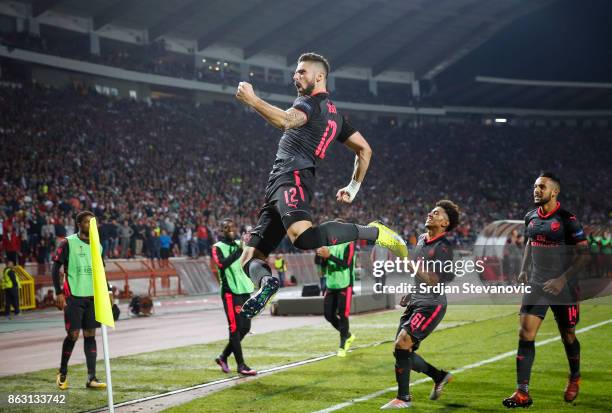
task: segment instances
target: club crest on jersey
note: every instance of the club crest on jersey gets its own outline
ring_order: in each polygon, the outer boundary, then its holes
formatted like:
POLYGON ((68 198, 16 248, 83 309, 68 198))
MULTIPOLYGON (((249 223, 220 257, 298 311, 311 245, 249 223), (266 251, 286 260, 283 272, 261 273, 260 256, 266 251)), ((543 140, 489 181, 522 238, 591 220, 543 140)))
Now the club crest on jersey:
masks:
POLYGON ((561 225, 559 222, 555 221, 551 223, 551 230, 554 232, 558 231, 560 229, 561 225))
POLYGON ((334 104, 328 101, 327 103, 326 101, 327 109, 328 107, 328 112, 331 113, 336 114, 337 112, 336 108, 334 104))

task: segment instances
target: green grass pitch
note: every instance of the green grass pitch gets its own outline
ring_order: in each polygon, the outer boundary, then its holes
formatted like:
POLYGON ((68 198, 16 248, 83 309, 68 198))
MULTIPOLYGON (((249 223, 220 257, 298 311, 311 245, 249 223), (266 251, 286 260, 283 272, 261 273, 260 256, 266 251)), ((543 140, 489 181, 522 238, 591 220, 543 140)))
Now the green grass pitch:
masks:
MULTIPOLYGON (((169 410, 173 412, 258 412, 317 411, 394 386, 392 343, 387 342, 351 352, 346 359, 332 358, 284 371, 224 390, 169 410)), ((530 386, 534 404, 530 410, 550 412, 612 412, 612 323, 578 335, 582 345, 582 383, 580 395, 575 404, 567 404, 562 400, 567 374, 567 362, 560 340, 538 347, 530 386)), ((518 325, 517 308, 513 306, 456 306, 451 306, 438 330, 424 341, 419 352, 427 360, 440 368, 455 369, 516 349, 518 325)), ((116 403, 190 386, 226 377, 212 361, 225 343, 218 342, 111 359, 116 403)), ((515 379, 514 356, 459 373, 455 381, 449 384, 441 400, 434 402, 428 400, 431 383, 416 384, 413 389, 413 411, 489 412, 506 410, 500 402, 513 391, 515 379)), ((327 325, 301 328, 274 333, 250 335, 243 341, 245 357, 251 368, 263 369, 334 352, 338 343, 336 331, 327 325)), ((43 407, 6 406, 7 394, 57 393, 55 386, 55 370, 48 369, 37 372, 0 378, 1 407, 3 411, 41 411, 43 407)), ((358 337, 354 345, 361 346, 393 339, 401 310, 352 317, 351 330, 358 337)), ((106 392, 94 392, 84 389, 85 365, 70 366, 69 377, 71 387, 66 393, 66 406, 45 405, 45 412, 67 412, 88 410, 106 405, 106 392)), ((579 329, 612 318, 612 307, 608 305, 582 304, 579 329)), ((356 403, 339 411, 356 412, 376 410, 395 395, 392 391, 370 400, 356 403)), ((550 311, 537 338, 542 340, 558 335, 552 315, 550 311)), ((412 372, 411 381, 422 379, 423 375, 412 372)), ((103 363, 99 361, 99 377, 103 377, 103 363)))

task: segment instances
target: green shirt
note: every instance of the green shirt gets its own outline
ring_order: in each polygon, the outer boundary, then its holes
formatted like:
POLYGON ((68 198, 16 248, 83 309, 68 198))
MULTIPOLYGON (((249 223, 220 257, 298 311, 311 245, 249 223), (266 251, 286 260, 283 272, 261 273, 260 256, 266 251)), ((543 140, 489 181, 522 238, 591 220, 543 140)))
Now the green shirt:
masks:
POLYGON ((337 245, 329 246, 330 256, 326 261, 325 269, 324 270, 326 278, 326 286, 330 289, 343 289, 354 283, 354 270, 355 266, 354 253, 354 242, 350 242, 337 245), (342 261, 344 265, 339 264, 337 261, 342 261), (330 258, 335 256, 335 259, 330 258))
POLYGON ((67 274, 68 284, 72 295, 78 297, 89 297, 94 295, 93 290, 93 280, 91 250, 90 245, 79 238, 77 233, 67 237, 68 245, 68 265, 67 274))
POLYGON ((241 267, 239 258, 240 242, 236 241, 229 243, 223 241, 219 241, 213 245, 213 259, 218 267, 221 286, 221 293, 228 292, 235 294, 251 294, 254 290, 254 284, 241 267), (227 262, 233 258, 233 262, 227 262))

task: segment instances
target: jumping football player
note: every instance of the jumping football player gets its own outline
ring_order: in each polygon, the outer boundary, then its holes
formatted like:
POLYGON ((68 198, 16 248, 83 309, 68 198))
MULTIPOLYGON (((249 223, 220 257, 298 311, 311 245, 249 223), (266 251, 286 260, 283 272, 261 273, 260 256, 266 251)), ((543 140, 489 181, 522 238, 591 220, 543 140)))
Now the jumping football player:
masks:
POLYGON ((251 232, 248 244, 241 257, 241 264, 248 275, 255 281, 259 281, 262 288, 243 305, 243 312, 248 317, 253 317, 262 311, 268 301, 279 288, 279 279, 275 278, 266 262, 267 257, 287 234, 294 246, 306 250, 363 239, 373 241, 388 248, 400 257, 407 257, 407 246, 400 236, 380 223, 372 223, 367 226, 332 221, 314 226, 309 204, 313 197, 316 162, 325 158, 329 145, 335 140, 343 143, 356 154, 354 170, 350 184, 338 190, 336 196, 338 202, 350 204, 356 196, 368 168, 372 152, 365 138, 343 118, 329 96, 326 85, 330 69, 328 61, 322 56, 314 53, 300 55, 293 79, 299 95, 290 109, 282 110, 264 101, 254 93, 252 85, 246 82, 240 82, 236 94, 238 100, 253 109, 272 125, 283 130, 276 156, 267 184, 264 204, 259 214, 258 224, 251 232))
POLYGON ((444 270, 449 268, 446 263, 453 260, 452 246, 445 235, 459 224, 459 206, 448 200, 439 200, 432 211, 428 213, 425 224, 426 232, 419 237, 413 256, 425 263, 418 270, 415 276, 416 292, 402 298, 400 305, 407 307, 401 318, 395 341, 395 372, 398 389, 397 397, 381 407, 381 409, 389 409, 410 408, 412 400, 409 390, 410 371, 414 370, 428 375, 434 382, 429 399, 436 400, 440 397, 445 386, 453 378, 450 373, 432 366, 416 353, 422 341, 433 332, 445 315, 447 304, 446 296, 435 293, 420 292, 422 287, 431 286, 452 281, 454 274, 444 270), (429 267, 435 271, 428 271, 429 267))
POLYGON ((586 235, 575 215, 561 208, 557 199, 560 192, 560 180, 551 173, 542 173, 535 182, 533 191, 534 201, 537 208, 527 213, 525 221, 527 243, 525 248, 522 266, 518 281, 532 285, 532 294, 524 294, 520 314, 520 326, 518 348, 516 359, 517 381, 516 391, 509 397, 503 400, 503 405, 509 408, 529 407, 533 402, 529 394, 529 383, 531 371, 535 356, 535 338, 549 307, 553 312, 564 346, 570 369, 569 377, 564 396, 565 402, 572 402, 578 396, 580 379, 580 344, 574 332, 579 319, 578 293, 575 275, 588 261, 586 235), (550 304, 556 302, 561 304, 550 304))

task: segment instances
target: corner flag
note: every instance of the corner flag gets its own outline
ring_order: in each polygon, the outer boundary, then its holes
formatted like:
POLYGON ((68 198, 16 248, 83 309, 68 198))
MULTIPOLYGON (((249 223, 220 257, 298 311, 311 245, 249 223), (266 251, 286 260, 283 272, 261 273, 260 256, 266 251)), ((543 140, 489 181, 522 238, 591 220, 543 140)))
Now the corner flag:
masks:
POLYGON ((90 219, 89 235, 92 263, 94 294, 95 320, 101 323, 114 328, 114 321, 107 283, 101 255, 100 244, 96 218, 94 217, 90 219))
POLYGON ((94 291, 94 299, 95 319, 102 324, 102 329, 104 356, 107 385, 107 392, 109 412, 114 413, 114 408, 109 349, 108 343, 107 326, 115 327, 110 298, 102 258, 96 217, 92 217, 90 221, 89 231, 89 235, 92 263, 92 271, 94 291))

